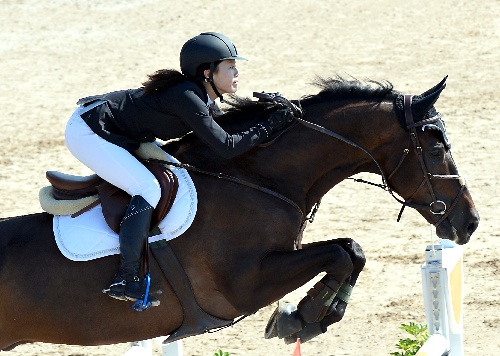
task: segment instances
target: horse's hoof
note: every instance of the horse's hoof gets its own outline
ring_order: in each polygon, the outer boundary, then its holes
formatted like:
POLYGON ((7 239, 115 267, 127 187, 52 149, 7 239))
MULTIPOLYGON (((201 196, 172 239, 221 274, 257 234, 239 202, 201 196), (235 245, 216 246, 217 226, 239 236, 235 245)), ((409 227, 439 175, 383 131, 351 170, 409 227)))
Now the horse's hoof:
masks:
POLYGON ((270 318, 267 325, 266 326, 264 335, 265 339, 270 339, 275 337, 278 335, 277 330, 276 324, 278 316, 279 307, 275 309, 270 318))
POLYGON ((298 331, 302 329, 303 323, 297 311, 297 307, 291 303, 279 302, 277 309, 273 313, 266 327, 265 332, 265 338, 268 339, 278 336, 281 339, 298 331))

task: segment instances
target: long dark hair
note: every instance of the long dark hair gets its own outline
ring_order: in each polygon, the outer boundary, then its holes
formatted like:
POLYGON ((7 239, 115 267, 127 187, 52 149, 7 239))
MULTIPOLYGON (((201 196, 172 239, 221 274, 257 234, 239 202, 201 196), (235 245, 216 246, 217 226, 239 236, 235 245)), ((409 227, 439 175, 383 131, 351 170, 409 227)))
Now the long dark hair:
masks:
POLYGON ((144 94, 150 94, 160 90, 168 88, 187 80, 187 77, 180 72, 176 70, 172 69, 161 69, 152 74, 148 75, 148 80, 142 84, 144 87, 144 94))
MULTIPOLYGON (((191 80, 197 82, 198 85, 201 85, 201 83, 204 79, 204 71, 210 68, 210 63, 201 63, 198 67, 194 78, 189 78, 180 72, 176 70, 172 69, 163 69, 159 70, 152 74, 148 75, 148 80, 142 84, 144 88, 144 94, 150 94, 156 92, 160 90, 168 88, 178 84, 186 80, 191 80)), ((214 72, 218 71, 218 65, 223 61, 221 60, 214 62, 214 72)))

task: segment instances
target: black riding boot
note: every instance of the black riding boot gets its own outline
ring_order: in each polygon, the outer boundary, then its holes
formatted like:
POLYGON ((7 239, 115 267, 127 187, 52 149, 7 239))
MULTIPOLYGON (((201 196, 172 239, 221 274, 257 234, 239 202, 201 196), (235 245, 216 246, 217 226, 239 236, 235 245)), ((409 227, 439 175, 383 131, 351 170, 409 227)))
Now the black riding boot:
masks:
MULTIPOLYGON (((108 295, 113 298, 121 300, 129 300, 136 301, 140 299, 144 299, 145 287, 139 276, 143 246, 148 235, 152 216, 154 209, 142 196, 136 195, 131 200, 120 227, 119 239, 120 245, 120 267, 109 289, 108 295)), ((159 301, 155 298, 148 295, 148 299, 153 306, 159 305, 159 301)))

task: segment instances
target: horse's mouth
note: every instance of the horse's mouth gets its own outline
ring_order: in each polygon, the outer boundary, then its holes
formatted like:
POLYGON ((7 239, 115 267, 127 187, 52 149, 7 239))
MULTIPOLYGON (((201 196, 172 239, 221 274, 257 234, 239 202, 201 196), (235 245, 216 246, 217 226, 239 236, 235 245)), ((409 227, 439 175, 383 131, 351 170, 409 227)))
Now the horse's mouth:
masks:
POLYGON ((459 245, 463 245, 469 242, 471 234, 467 232, 460 234, 454 226, 450 223, 449 219, 445 219, 443 222, 436 227, 436 233, 439 238, 444 239, 451 240, 459 245))

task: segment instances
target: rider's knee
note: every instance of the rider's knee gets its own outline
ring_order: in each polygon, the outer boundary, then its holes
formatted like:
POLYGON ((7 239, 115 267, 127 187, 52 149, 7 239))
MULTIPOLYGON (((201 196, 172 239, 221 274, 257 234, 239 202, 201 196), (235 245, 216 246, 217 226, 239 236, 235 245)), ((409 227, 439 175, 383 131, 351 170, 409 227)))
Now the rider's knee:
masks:
POLYGON ((159 183, 157 179, 153 179, 142 183, 136 190, 133 195, 139 195, 143 197, 152 207, 156 207, 161 197, 161 188, 159 183))

